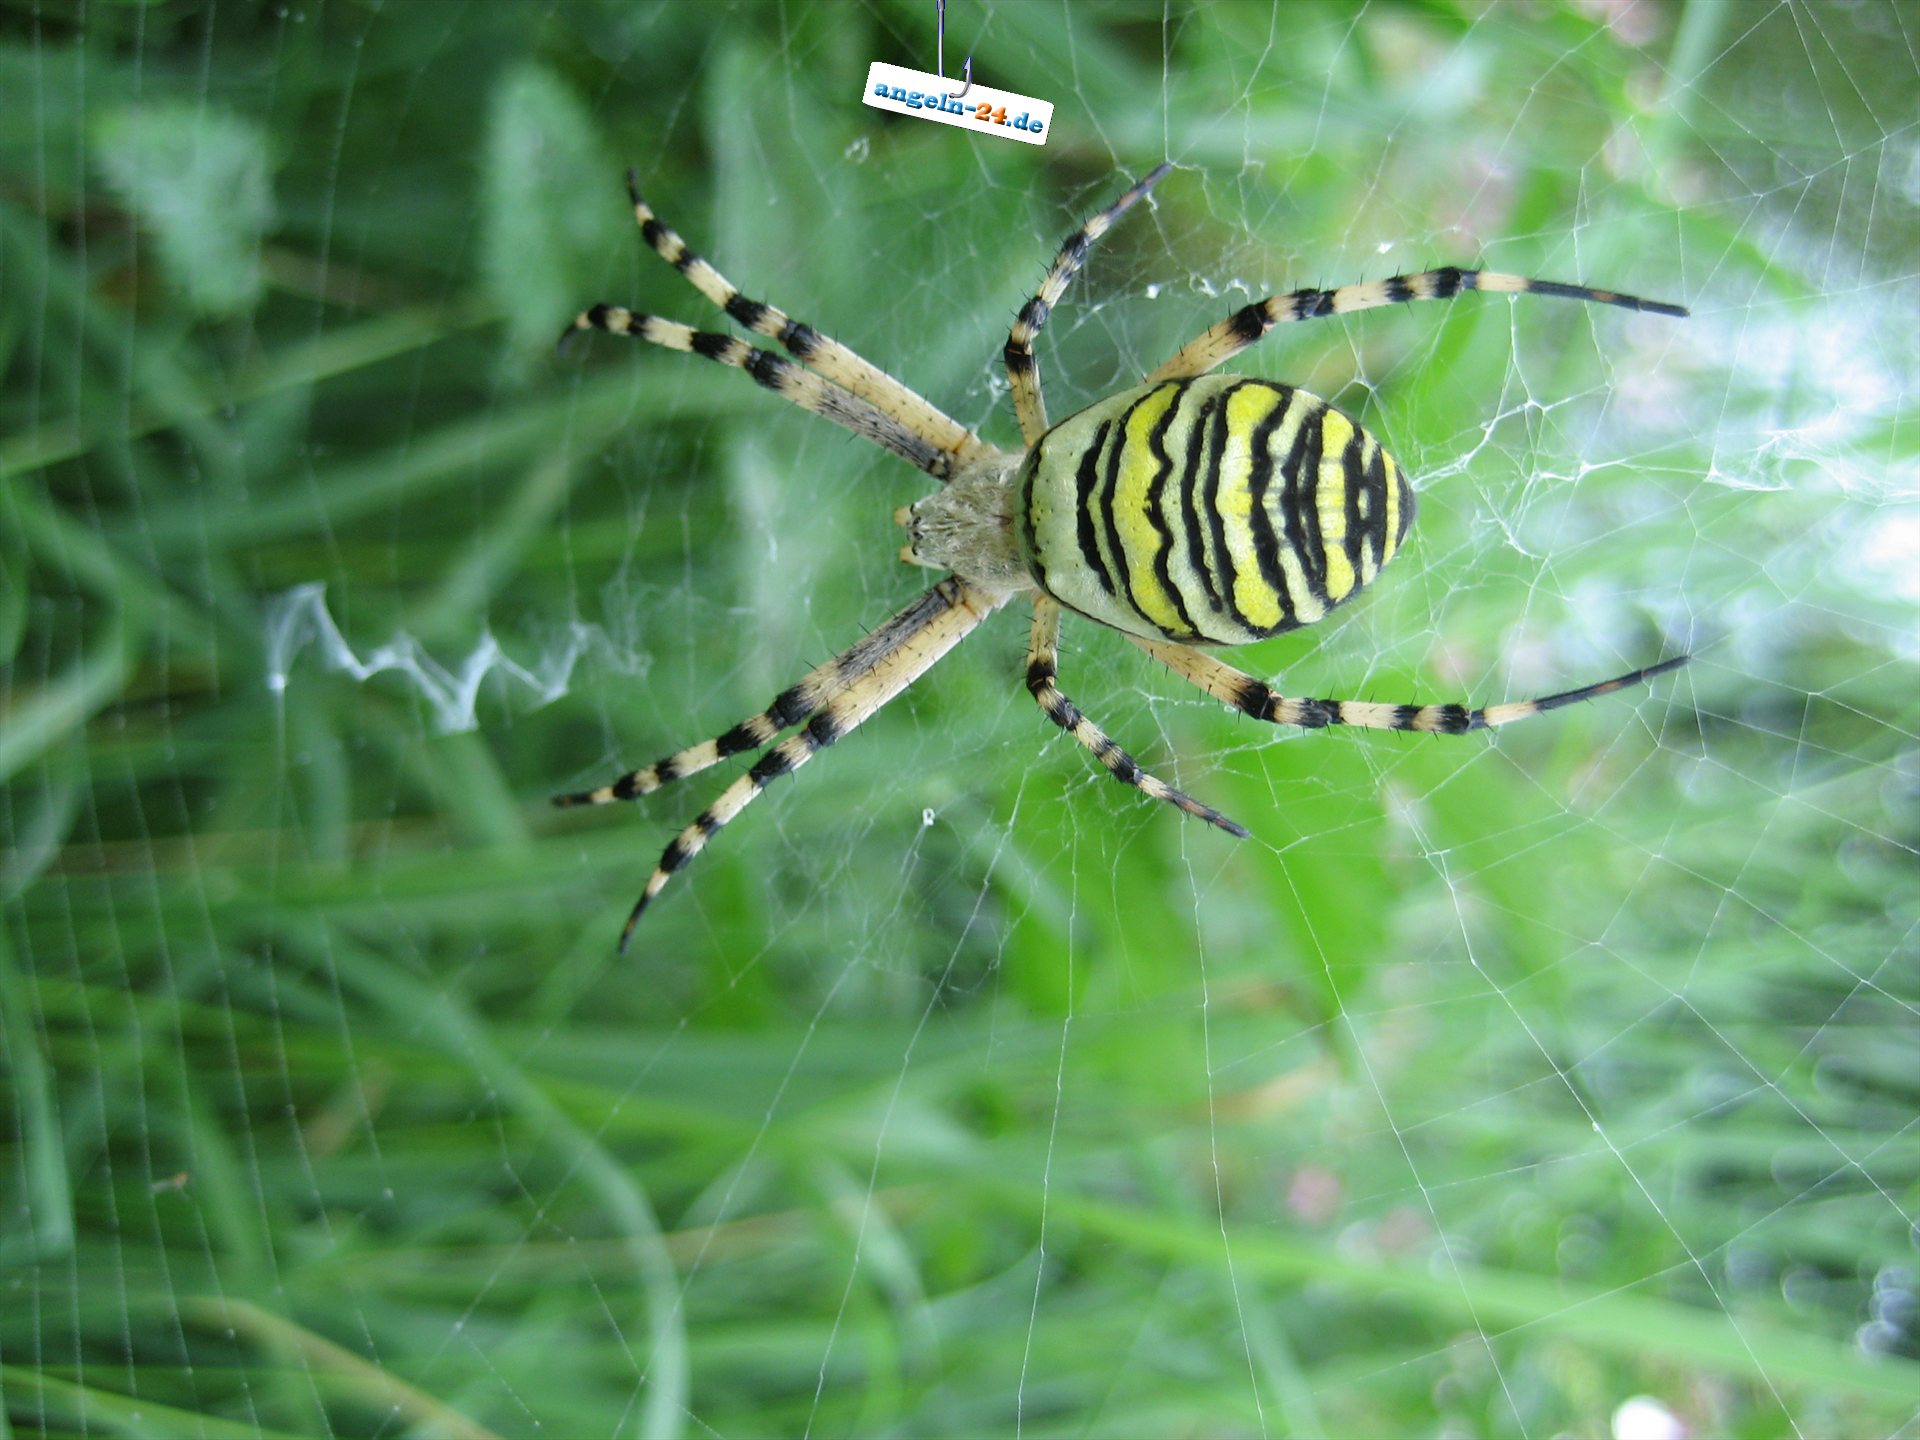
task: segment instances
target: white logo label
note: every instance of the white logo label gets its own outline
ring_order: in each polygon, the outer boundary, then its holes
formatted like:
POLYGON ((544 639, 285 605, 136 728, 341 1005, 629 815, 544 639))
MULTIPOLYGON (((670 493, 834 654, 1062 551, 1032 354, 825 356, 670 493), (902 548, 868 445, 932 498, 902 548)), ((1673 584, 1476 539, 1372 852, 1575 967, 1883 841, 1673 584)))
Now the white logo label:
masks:
POLYGON ((951 93, 962 88, 962 81, 875 61, 869 68, 863 102, 875 108, 906 115, 913 115, 989 135, 1042 146, 1051 127, 1053 106, 1048 102, 976 84, 967 87, 964 96, 957 98, 951 93))

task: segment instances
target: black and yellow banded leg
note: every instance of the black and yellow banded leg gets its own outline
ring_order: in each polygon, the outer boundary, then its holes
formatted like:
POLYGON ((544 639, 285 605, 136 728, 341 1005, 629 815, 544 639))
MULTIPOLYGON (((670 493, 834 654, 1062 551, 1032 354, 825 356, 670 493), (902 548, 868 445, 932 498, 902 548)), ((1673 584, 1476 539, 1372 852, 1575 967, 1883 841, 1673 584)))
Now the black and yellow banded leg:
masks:
POLYGON ((1057 682, 1058 637, 1061 607, 1049 597, 1036 595, 1026 673, 1026 686, 1048 718, 1093 753, 1113 778, 1243 839, 1250 833, 1234 821, 1171 786, 1147 771, 1058 689, 1057 682))
POLYGON ((745 372, 757 383, 803 409, 820 416, 893 453, 941 481, 949 478, 956 468, 956 457, 868 402, 787 359, 732 336, 694 330, 689 326, 615 305, 599 304, 581 313, 563 334, 562 341, 581 331, 599 331, 706 358, 745 372))
POLYGON ((1688 656, 1680 656, 1595 684, 1541 698, 1473 709, 1457 704, 1391 704, 1282 696, 1265 683, 1200 651, 1179 644, 1128 635, 1129 639, 1182 677, 1219 700, 1261 720, 1312 728, 1340 725, 1361 728, 1443 734, 1462 734, 1482 729, 1495 728, 1648 681, 1687 663, 1688 656))
POLYGON ((598 805, 641 798, 674 781, 699 773, 728 757, 762 749, 781 733, 811 716, 841 678, 841 657, 835 657, 780 693, 766 709, 745 719, 723 733, 623 775, 608 784, 588 790, 554 796, 552 803, 559 808, 598 805))
POLYGON ((639 920, 676 871, 684 867, 772 781, 796 769, 864 722, 952 649, 1002 602, 949 576, 831 663, 838 677, 802 729, 772 747, 668 845, 628 918, 618 945, 624 951, 639 920))
POLYGON ((702 257, 693 252, 678 234, 658 220, 639 191, 637 172, 630 167, 626 178, 636 220, 649 246, 711 302, 743 327, 777 341, 795 358, 835 384, 870 403, 931 446, 966 462, 985 449, 971 432, 914 391, 875 366, 847 346, 786 315, 773 305, 746 297, 702 257))
POLYGON ((1253 345, 1278 325, 1421 300, 1448 300, 1468 291, 1541 295, 1613 306, 1682 319, 1690 313, 1684 307, 1609 291, 1488 271, 1447 268, 1325 290, 1308 287, 1248 305, 1200 335, 1147 377, 1147 383, 1201 376, 1253 345))
POLYGON ((1048 425, 1033 342, 1097 240, 1173 167, 1163 163, 1065 240, 1035 295, 1023 306, 1012 327, 1003 352, 1015 407, 1026 445, 1031 446, 1047 431, 1048 425))

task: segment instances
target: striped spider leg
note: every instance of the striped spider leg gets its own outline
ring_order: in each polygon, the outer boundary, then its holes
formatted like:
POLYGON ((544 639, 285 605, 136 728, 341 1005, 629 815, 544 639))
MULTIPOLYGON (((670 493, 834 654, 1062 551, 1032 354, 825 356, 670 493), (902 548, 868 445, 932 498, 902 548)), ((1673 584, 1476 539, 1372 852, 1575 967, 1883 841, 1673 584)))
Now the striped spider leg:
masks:
POLYGON ((685 866, 774 779, 792 772, 870 718, 974 630, 1003 600, 948 576, 857 643, 781 693, 769 707, 717 737, 667 757, 597 789, 554 797, 556 806, 593 805, 645 795, 667 783, 707 768, 725 757, 763 748, 782 731, 805 722, 805 727, 769 749, 668 844, 621 931, 619 949, 624 952, 642 915, 676 872, 685 866))
POLYGON ((1011 328, 1003 353, 1016 412, 1026 445, 1033 446, 1049 429, 1033 343, 1097 240, 1172 169, 1171 163, 1163 163, 1120 196, 1111 206, 1095 215, 1063 242, 1037 292, 1023 306, 1011 328))
POLYGON ((1144 769, 1097 724, 1088 718, 1057 687, 1058 638, 1061 606, 1044 595, 1035 598, 1025 683, 1046 716, 1091 752, 1115 779, 1243 839, 1250 833, 1234 821, 1171 786, 1144 769))
POLYGON ((898 455, 943 482, 990 450, 962 425, 848 347, 765 302, 746 297, 675 232, 659 221, 640 193, 636 169, 628 169, 627 186, 636 222, 650 247, 712 303, 745 328, 778 341, 805 369, 749 343, 613 305, 599 304, 580 313, 560 338, 562 346, 580 331, 598 330, 697 355, 746 371, 760 385, 898 455))
POLYGON ((1189 646, 1132 635, 1127 638, 1188 682, 1256 719, 1308 728, 1333 726, 1454 735, 1506 725, 1647 681, 1687 664, 1687 656, 1674 657, 1614 678, 1545 697, 1474 709, 1457 704, 1399 704, 1285 697, 1264 682, 1189 646))
POLYGON ((667 349, 691 353, 743 371, 760 385, 803 409, 827 419, 894 454, 942 482, 951 479, 957 468, 955 456, 900 418, 782 357, 732 336, 695 330, 684 324, 610 304, 598 304, 581 313, 562 336, 563 342, 573 334, 588 329, 635 339, 667 349))
POLYGON ((1495 272, 1450 267, 1325 290, 1304 288, 1249 304, 1195 338, 1149 375, 1147 383, 1205 375, 1251 346, 1279 325, 1421 300, 1451 300, 1468 291, 1539 295, 1607 305, 1674 318, 1687 318, 1690 312, 1684 307, 1604 290, 1495 272))
POLYGON ((748 330, 779 341, 788 352, 834 384, 881 409, 933 445, 963 462, 972 459, 982 446, 975 436, 916 392, 843 344, 792 318, 771 304, 747 298, 708 262, 693 252, 679 235, 660 222, 639 192, 637 169, 629 168, 626 180, 635 218, 647 243, 705 297, 748 330))

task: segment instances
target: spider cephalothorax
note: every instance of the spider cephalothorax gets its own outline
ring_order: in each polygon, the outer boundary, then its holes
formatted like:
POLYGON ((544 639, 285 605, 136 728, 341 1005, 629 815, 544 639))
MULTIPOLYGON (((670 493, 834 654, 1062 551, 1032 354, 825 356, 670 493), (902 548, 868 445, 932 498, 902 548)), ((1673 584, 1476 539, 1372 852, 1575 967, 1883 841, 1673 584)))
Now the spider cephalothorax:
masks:
POLYGON ((1115 778, 1241 837, 1247 830, 1147 772, 1057 688, 1057 637, 1062 607, 1117 630, 1206 693, 1259 719, 1314 728, 1331 725, 1450 734, 1502 725, 1644 681, 1684 663, 1684 656, 1553 696, 1484 708, 1289 698, 1195 647, 1245 643, 1313 623, 1368 584, 1402 544, 1416 506, 1405 476, 1370 434, 1322 400, 1287 385, 1210 373, 1279 324, 1473 291, 1543 294, 1683 317, 1685 309, 1603 290, 1454 267, 1329 290, 1303 289, 1245 306, 1189 343, 1136 386, 1049 427, 1032 343, 1096 240, 1170 170, 1163 164, 1069 237, 1011 330, 1003 353, 1026 449, 1017 455, 992 446, 847 348, 767 304, 747 298, 655 218, 629 175, 634 213, 650 246, 742 327, 780 342, 793 360, 740 340, 606 304, 583 311, 566 333, 599 329, 739 367, 764 387, 888 450, 942 482, 944 488, 895 513, 909 535, 901 558, 949 574, 845 653, 824 663, 733 729, 593 790, 556 797, 561 806, 635 798, 738 753, 766 752, 668 846, 625 925, 622 947, 651 899, 771 780, 796 768, 887 704, 1008 599, 1027 596, 1034 607, 1025 683, 1046 716, 1091 750, 1115 778))

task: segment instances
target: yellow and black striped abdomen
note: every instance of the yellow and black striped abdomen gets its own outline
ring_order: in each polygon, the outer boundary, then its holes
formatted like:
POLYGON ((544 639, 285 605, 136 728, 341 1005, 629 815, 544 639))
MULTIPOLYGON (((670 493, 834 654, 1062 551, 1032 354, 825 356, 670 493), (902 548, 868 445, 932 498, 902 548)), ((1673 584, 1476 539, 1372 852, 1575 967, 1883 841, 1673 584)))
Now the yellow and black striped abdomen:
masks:
POLYGON ((1142 387, 1106 399, 1050 429, 1031 450, 1020 472, 1017 514, 1022 554, 1041 590, 1092 619, 1137 635, 1229 645, 1242 644, 1313 623, 1373 579, 1399 547, 1414 513, 1414 497, 1400 469, 1371 436, 1319 398, 1284 385, 1234 376, 1209 376, 1142 387))

